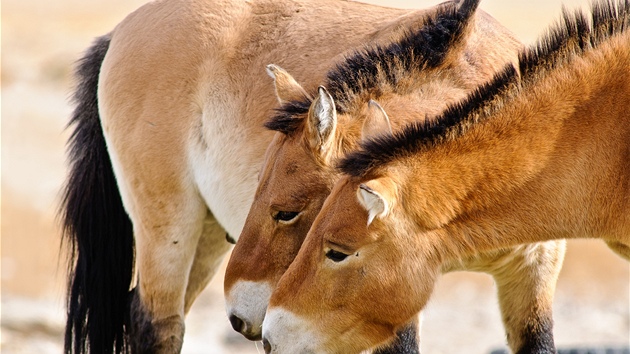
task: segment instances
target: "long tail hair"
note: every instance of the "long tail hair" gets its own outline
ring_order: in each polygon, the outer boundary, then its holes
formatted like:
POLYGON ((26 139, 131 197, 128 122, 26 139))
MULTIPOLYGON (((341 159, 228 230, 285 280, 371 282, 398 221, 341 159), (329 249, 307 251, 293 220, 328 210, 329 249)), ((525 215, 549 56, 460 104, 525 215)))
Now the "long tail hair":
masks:
POLYGON ((97 88, 102 63, 109 48, 111 38, 107 35, 97 39, 78 64, 76 71, 77 84, 73 98, 75 106, 69 125, 73 130, 68 145, 69 173, 63 192, 60 208, 64 243, 69 249, 68 269, 67 320, 64 353, 129 353, 126 335, 129 318, 128 300, 134 265, 134 242, 131 222, 123 206, 105 141, 98 110, 97 88))

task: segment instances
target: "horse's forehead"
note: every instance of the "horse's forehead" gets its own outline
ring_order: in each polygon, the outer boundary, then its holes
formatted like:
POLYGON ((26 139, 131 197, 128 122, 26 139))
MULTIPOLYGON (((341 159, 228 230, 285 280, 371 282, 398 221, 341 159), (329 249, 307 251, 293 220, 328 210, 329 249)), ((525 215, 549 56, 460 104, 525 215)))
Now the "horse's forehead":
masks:
POLYGON ((351 202, 355 199, 356 191, 359 187, 360 183, 358 179, 347 176, 342 176, 335 185, 331 193, 331 199, 334 201, 338 201, 341 203, 346 204, 351 202))
POLYGON ((270 171, 275 171, 279 168, 284 167, 283 173, 292 174, 304 161, 308 155, 301 143, 299 137, 292 136, 288 136, 279 132, 271 143, 267 151, 266 161, 263 166, 263 170, 270 171))
POLYGON ((332 192, 327 199, 321 213, 322 219, 321 227, 325 228, 327 232, 333 232, 341 228, 346 229, 351 229, 358 225, 367 224, 367 212, 362 208, 357 199, 356 192, 358 186, 357 182, 344 178, 336 184, 332 192))
POLYGON ((308 193, 307 186, 324 182, 320 179, 316 178, 322 171, 315 162, 311 153, 300 140, 299 137, 280 137, 272 142, 273 146, 269 147, 265 163, 262 168, 260 183, 260 194, 265 193, 274 199, 282 199, 286 196, 294 195, 299 188, 302 193, 308 193))

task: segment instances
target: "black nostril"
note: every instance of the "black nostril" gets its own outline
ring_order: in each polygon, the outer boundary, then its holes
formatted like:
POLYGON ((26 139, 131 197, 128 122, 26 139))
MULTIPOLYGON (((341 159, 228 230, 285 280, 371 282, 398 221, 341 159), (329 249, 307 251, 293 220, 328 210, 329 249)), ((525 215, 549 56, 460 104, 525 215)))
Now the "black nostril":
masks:
POLYGON ((229 318, 229 320, 234 330, 240 333, 242 333, 244 329, 244 323, 241 319, 234 315, 230 315, 229 318))
POLYGON ((266 338, 263 338, 262 343, 263 341, 263 347, 266 354, 270 354, 271 352, 271 346, 269 342, 266 338))

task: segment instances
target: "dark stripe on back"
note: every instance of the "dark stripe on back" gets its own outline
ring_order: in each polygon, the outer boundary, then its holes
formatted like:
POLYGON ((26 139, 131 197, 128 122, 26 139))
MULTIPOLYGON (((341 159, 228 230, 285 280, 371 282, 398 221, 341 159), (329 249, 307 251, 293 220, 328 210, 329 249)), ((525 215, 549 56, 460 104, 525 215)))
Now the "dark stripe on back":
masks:
POLYGON ((434 16, 428 18, 423 26, 417 30, 407 32, 400 40, 385 46, 373 46, 355 52, 345 60, 328 73, 326 86, 334 99, 340 113, 344 113, 348 104, 352 102, 355 96, 367 90, 377 90, 384 84, 393 87, 397 85, 401 77, 407 77, 409 72, 420 69, 432 69, 441 66, 452 46, 460 40, 469 21, 479 4, 479 0, 464 0, 460 5, 453 3, 439 9, 434 16))
POLYGON ((489 82, 479 87, 464 100, 447 108, 441 115, 424 123, 411 123, 395 134, 363 142, 360 149, 347 155, 337 166, 341 171, 352 176, 363 176, 374 168, 399 158, 413 154, 447 140, 451 140, 465 133, 470 126, 490 116, 489 111, 497 108, 504 99, 543 76, 547 71, 570 62, 572 58, 598 45, 607 38, 625 32, 630 24, 630 0, 624 0, 616 4, 611 1, 603 1, 593 5, 589 22, 585 15, 579 11, 572 14, 564 11, 560 23, 555 25, 540 39, 536 45, 526 50, 519 55, 520 78, 516 73, 516 69, 510 64, 489 82))
POLYGON ((435 145, 453 134, 460 134, 464 132, 456 132, 467 126, 466 122, 475 123, 479 115, 461 115, 460 112, 473 112, 478 110, 494 95, 499 91, 507 89, 510 83, 514 83, 517 79, 516 70, 513 66, 508 66, 490 82, 476 89, 467 99, 449 107, 439 119, 413 122, 393 135, 382 135, 361 143, 361 149, 351 152, 339 162, 338 167, 343 173, 355 176, 363 175, 373 168, 394 160, 417 152, 422 148, 435 145))
MULTIPOLYGON (((426 19, 426 23, 420 29, 406 32, 400 40, 386 45, 373 45, 355 51, 328 73, 325 85, 335 101, 338 113, 346 113, 350 105, 363 93, 377 93, 385 87, 395 88, 401 78, 408 77, 410 72, 419 70, 436 68, 441 65, 452 47, 461 39, 467 25, 474 14, 480 0, 463 0, 461 4, 449 3, 438 9, 434 15, 426 19)), ((293 132, 300 126, 312 101, 305 99, 304 100, 287 102, 277 109, 275 115, 264 125, 269 129, 289 134, 293 132)))

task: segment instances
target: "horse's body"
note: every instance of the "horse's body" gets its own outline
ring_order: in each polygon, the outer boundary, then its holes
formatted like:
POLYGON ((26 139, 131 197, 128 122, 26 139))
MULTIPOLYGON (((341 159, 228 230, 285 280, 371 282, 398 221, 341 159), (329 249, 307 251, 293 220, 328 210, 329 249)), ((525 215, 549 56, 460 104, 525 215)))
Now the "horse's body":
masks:
MULTIPOLYGON (((334 168, 335 161, 357 147, 362 135, 384 133, 392 128, 397 130, 406 123, 437 115, 451 103, 458 101, 479 84, 490 79, 495 72, 516 59, 516 53, 521 47, 505 30, 482 13, 475 15, 476 2, 465 2, 457 12, 455 3, 440 12, 429 13, 425 26, 393 42, 358 50, 328 73, 325 86, 331 87, 331 94, 321 90, 316 94, 307 93, 286 71, 270 66, 270 74, 274 77, 279 101, 284 104, 276 116, 267 123, 267 127, 278 132, 267 151, 255 197, 238 243, 233 251, 225 274, 225 290, 228 315, 235 329, 252 339, 259 339, 267 303, 277 282, 294 259, 310 226, 339 175, 334 168), (327 107, 332 107, 332 117, 318 116, 327 107), (377 100, 389 114, 384 117, 382 109, 370 100, 377 100)), ((497 283, 504 322, 510 347, 516 353, 554 351, 551 302, 564 253, 564 242, 551 242, 494 251, 453 261, 443 266, 443 271, 465 269, 488 272, 493 275, 497 283)), ((391 330, 392 337, 395 332, 408 326, 391 330)))
POLYGON ((277 103, 263 68, 272 61, 290 70, 309 90, 320 81, 341 52, 370 41, 389 42, 408 30, 421 26, 426 11, 409 11, 377 7, 353 2, 321 0, 245 1, 174 0, 151 2, 131 14, 109 34, 99 39, 80 62, 75 98, 77 106, 72 119, 74 131, 70 147, 71 169, 63 201, 64 227, 72 252, 65 351, 103 353, 130 350, 137 352, 179 352, 183 340, 185 315, 198 294, 208 283, 229 246, 225 236, 238 238, 253 196, 263 155, 274 134, 261 127, 277 103), (135 290, 129 293, 136 271, 135 290))
POLYGON ((334 347, 337 352, 353 351, 357 344, 343 339, 348 333, 355 338, 365 338, 365 345, 374 344, 405 323, 425 305, 444 262, 474 254, 532 242, 573 237, 592 237, 604 239, 618 253, 630 259, 630 86, 630 1, 617 3, 605 2, 594 6, 591 17, 569 14, 536 46, 520 55, 518 71, 510 66, 474 93, 436 118, 437 124, 412 124, 395 134, 371 140, 345 158, 338 167, 345 172, 326 200, 295 260, 280 280, 272 296, 263 325, 263 336, 267 353, 290 353, 334 347))

